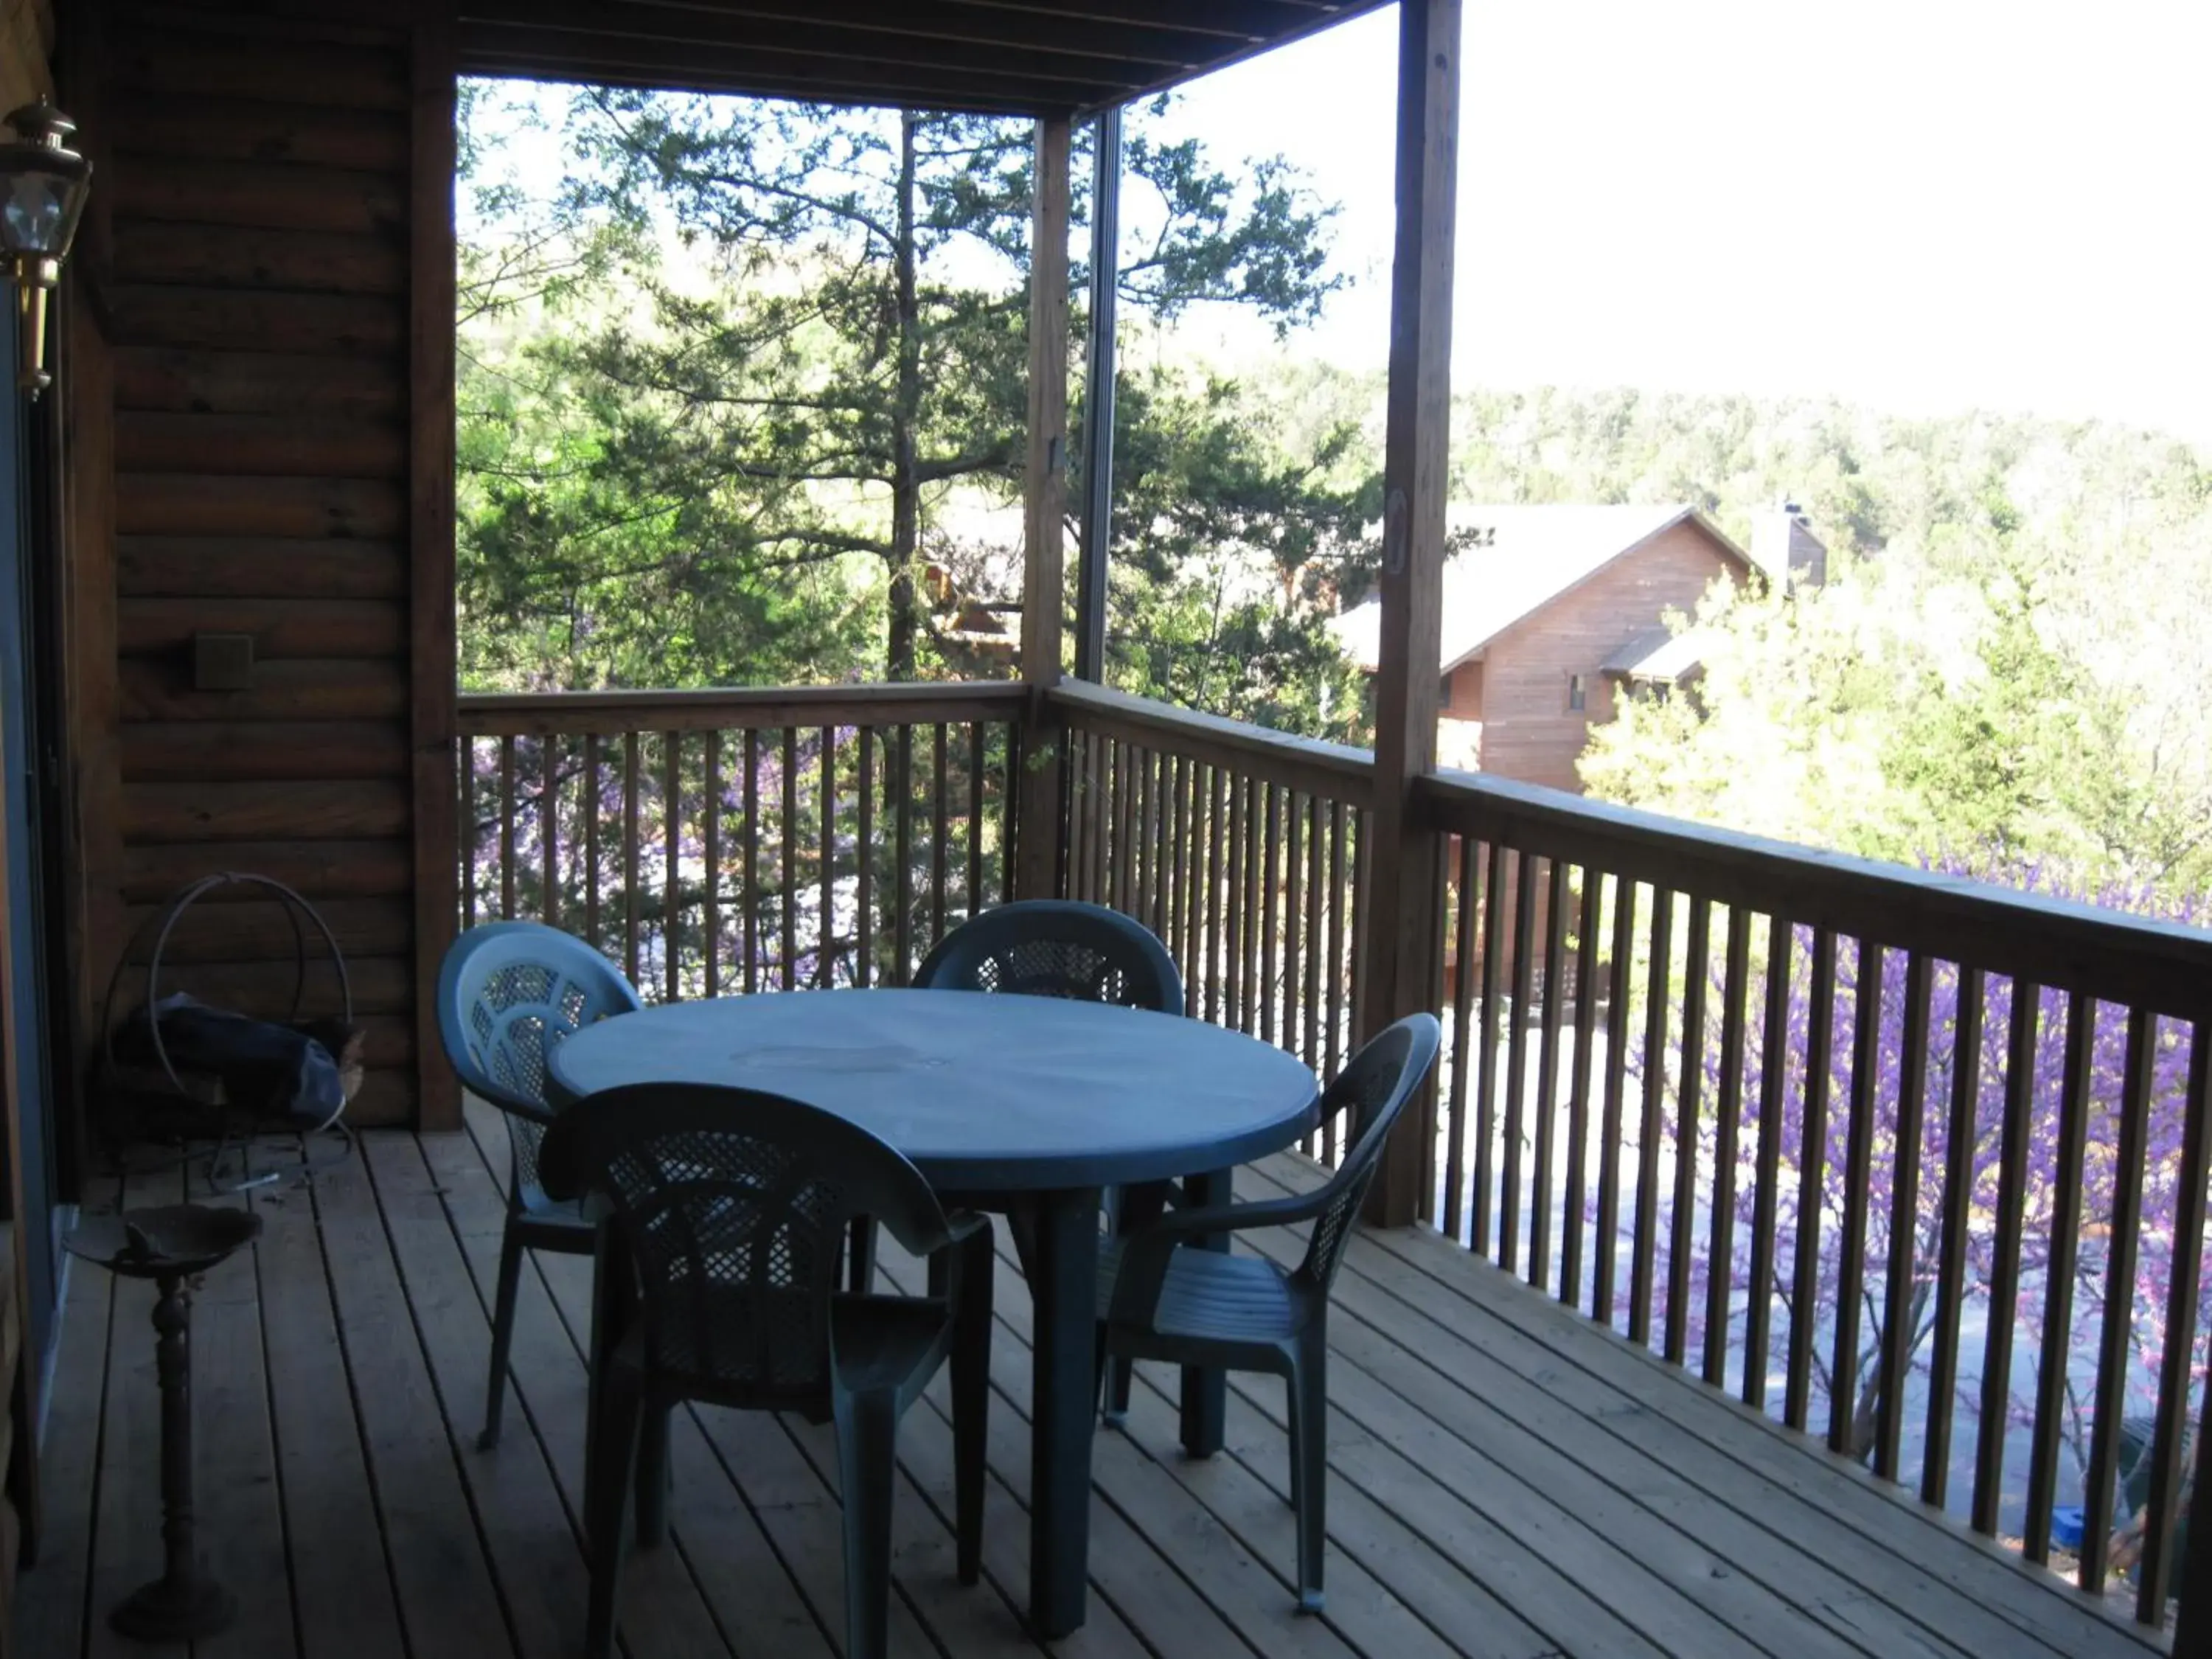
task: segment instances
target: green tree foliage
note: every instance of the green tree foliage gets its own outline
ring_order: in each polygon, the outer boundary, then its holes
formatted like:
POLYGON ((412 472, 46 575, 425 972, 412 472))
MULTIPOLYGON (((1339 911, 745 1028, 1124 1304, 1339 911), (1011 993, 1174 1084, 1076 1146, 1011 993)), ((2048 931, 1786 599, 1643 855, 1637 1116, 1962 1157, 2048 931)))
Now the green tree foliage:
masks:
POLYGON ((1582 770, 1592 793, 1733 827, 1897 860, 1940 859, 2006 873, 2038 866, 2061 878, 2184 893, 2212 885, 2212 775, 2202 672, 2212 660, 2212 620, 2191 599, 2212 577, 2212 493, 2203 463, 2168 439, 2104 427, 1978 416, 1907 422, 1834 405, 1764 404, 1725 398, 1647 399, 1625 394, 1478 398, 1462 465, 1489 481, 1510 472, 1577 498, 1694 500, 1741 535, 1755 507, 1794 493, 1832 549, 1829 583, 1798 594, 1714 593, 1698 612, 1705 673, 1689 696, 1633 702, 1594 737, 1582 770))
MULTIPOLYGON (((469 271, 483 291, 526 296, 483 311, 463 380, 465 668, 474 683, 695 684, 942 676, 969 665, 936 636, 923 567, 951 566, 992 599, 1018 592, 1018 490, 1025 416, 1031 127, 1024 121, 589 90, 543 117, 566 158, 557 191, 530 204, 480 166, 469 271), (1000 511, 996 549, 962 547, 961 524, 1000 511), (590 253, 575 278, 532 286, 537 264, 590 253)), ((1329 537, 1357 536, 1343 441, 1291 464, 1236 389, 1155 373, 1131 378, 1121 400, 1117 615, 1142 634, 1121 655, 1144 688, 1309 724, 1347 704, 1320 627, 1328 608, 1321 586, 1298 580, 1329 537), (1216 681, 1192 653, 1243 647, 1237 674, 1216 681), (1241 571, 1256 561, 1280 575, 1255 592, 1241 571), (1212 568, 1235 565, 1239 581, 1210 589, 1212 568)), ((1119 285, 1136 331, 1207 302, 1249 306, 1286 329, 1311 317, 1331 289, 1325 222, 1279 161, 1229 173, 1193 144, 1159 143, 1137 121, 1125 157, 1134 193, 1119 285)), ((512 101, 478 118, 468 157, 519 125, 512 101)))

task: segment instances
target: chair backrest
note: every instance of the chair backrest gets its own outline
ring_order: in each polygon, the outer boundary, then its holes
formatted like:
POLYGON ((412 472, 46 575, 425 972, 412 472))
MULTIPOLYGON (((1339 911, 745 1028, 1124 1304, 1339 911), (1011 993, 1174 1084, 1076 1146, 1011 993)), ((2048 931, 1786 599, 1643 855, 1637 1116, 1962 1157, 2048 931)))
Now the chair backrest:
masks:
POLYGON ((947 935, 927 955, 913 982, 919 988, 978 990, 1101 1001, 1180 1015, 1186 1006, 1182 981, 1173 959, 1156 936, 1137 921, 1104 907, 1074 901, 1026 900, 1006 903, 977 915, 947 935))
POLYGON ((437 1003, 443 1048, 465 1087, 508 1111, 540 1121, 550 1115, 545 1058, 550 1048, 577 1030, 603 1018, 638 1010, 643 1006, 636 991, 600 952, 581 939, 538 922, 508 921, 480 926, 462 934, 448 950, 441 964, 437 1003))
POLYGON ((1352 1114, 1345 1135, 1346 1151, 1337 1170, 1321 1195, 1323 1204, 1316 1218, 1302 1273, 1325 1291, 1332 1285, 1391 1128, 1434 1063, 1440 1046, 1441 1028, 1435 1016, 1424 1012, 1408 1016, 1389 1026, 1352 1057, 1322 1096, 1320 1110, 1324 1121, 1341 1110, 1352 1114))
POLYGON ((553 1197, 598 1196, 635 1263, 648 1364, 712 1386, 732 1404, 799 1404, 819 1400, 830 1380, 830 1310, 848 1222, 866 1215, 917 1255, 940 1249, 948 1237, 945 1213, 921 1174, 890 1145, 849 1121, 792 1099, 747 1089, 647 1083, 596 1093, 564 1111, 545 1132, 540 1176, 553 1197))

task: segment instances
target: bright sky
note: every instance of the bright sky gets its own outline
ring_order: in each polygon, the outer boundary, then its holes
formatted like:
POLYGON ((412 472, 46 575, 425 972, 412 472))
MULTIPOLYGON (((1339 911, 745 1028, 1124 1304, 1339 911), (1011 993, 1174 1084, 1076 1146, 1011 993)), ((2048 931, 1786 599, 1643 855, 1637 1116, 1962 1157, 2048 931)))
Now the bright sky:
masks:
MULTIPOLYGON (((1984 408, 2161 427, 2212 446, 2212 304, 2208 304, 2208 130, 2203 74, 2212 58, 2212 6, 2180 0, 1996 5, 1984 0, 1554 0, 1540 4, 1468 5, 1461 143, 1455 377, 1462 385, 1559 384, 1841 396, 1905 414, 1984 408)), ((1309 171, 1316 194, 1341 203, 1340 263, 1364 277, 1303 349, 1355 366, 1381 363, 1386 334, 1395 15, 1393 9, 1224 72, 1190 90, 1178 122, 1224 155, 1284 154, 1309 171)))

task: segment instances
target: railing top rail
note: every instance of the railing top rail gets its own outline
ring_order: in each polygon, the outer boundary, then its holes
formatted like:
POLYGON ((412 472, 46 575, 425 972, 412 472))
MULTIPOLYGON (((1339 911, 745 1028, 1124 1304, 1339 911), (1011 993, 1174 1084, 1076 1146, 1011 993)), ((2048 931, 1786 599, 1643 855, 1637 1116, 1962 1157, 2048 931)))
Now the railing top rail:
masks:
POLYGON ((1438 828, 1599 868, 1630 878, 1749 908, 1844 934, 2183 1018, 2212 1018, 2212 931, 1967 878, 1808 848, 1567 794, 1563 792, 1474 773, 1441 770, 1418 781, 1416 795, 1438 828))
POLYGON ((669 690, 465 694, 458 698, 459 733, 466 737, 604 735, 635 731, 686 731, 833 726, 875 726, 1015 719, 1026 708, 1028 689, 1016 682, 957 682, 669 690))
POLYGON ((1063 681, 1048 694, 1050 704, 1079 727, 1125 738, 1153 749, 1179 753, 1363 806, 1370 803, 1373 780, 1373 756, 1369 750, 1270 730, 1233 720, 1189 710, 1087 683, 1063 681))

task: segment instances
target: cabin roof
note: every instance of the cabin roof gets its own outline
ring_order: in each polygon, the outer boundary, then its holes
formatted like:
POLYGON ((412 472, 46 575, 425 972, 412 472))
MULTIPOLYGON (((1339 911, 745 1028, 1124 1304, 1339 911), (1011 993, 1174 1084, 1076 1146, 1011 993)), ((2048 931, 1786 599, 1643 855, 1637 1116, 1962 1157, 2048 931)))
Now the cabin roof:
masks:
POLYGON ((1381 0, 453 0, 459 67, 465 73, 787 98, 816 102, 908 106, 1020 116, 1089 112, 1164 89, 1375 8, 1381 0))
MULTIPOLYGON (((1449 672, 1480 653, 1500 633, 1593 576, 1602 568, 1680 523, 1691 522, 1710 537, 1722 554, 1749 568, 1748 556, 1698 509, 1689 505, 1523 504, 1463 504, 1449 509, 1447 526, 1461 544, 1446 560, 1443 575, 1440 672, 1449 672)), ((1371 597, 1334 619, 1330 629, 1353 662, 1371 672, 1377 665, 1379 647, 1379 602, 1371 597)))

